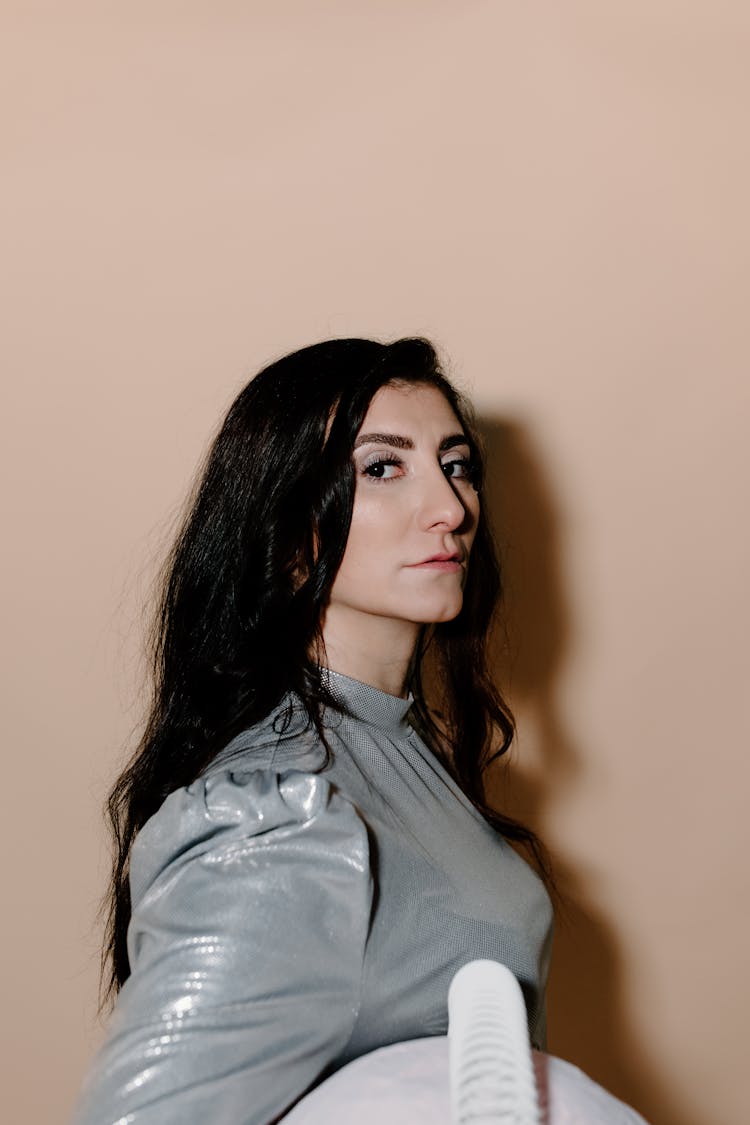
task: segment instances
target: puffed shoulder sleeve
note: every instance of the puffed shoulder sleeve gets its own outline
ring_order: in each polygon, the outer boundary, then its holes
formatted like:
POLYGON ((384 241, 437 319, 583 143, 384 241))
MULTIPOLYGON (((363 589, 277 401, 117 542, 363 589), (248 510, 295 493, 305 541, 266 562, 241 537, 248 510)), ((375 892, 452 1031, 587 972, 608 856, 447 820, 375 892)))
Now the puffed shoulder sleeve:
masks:
POLYGON ((181 1125, 267 1125, 303 1094, 345 1047, 357 1018, 362 961, 369 920, 372 892, 366 827, 353 806, 317 773, 258 771, 243 775, 225 770, 173 793, 138 835, 131 859, 132 918, 127 938, 132 973, 119 995, 107 1039, 92 1064, 74 1119, 74 1125, 181 1125))

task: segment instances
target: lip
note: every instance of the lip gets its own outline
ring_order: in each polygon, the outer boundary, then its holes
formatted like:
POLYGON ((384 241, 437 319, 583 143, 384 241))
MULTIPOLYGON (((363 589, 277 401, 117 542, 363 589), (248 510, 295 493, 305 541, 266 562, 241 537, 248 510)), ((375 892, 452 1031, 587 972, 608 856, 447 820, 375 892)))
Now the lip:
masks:
POLYGON ((462 570, 462 564, 459 556, 455 553, 452 554, 445 553, 441 554, 437 554, 417 564, 412 564, 412 568, 422 568, 441 571, 452 572, 456 572, 462 570))

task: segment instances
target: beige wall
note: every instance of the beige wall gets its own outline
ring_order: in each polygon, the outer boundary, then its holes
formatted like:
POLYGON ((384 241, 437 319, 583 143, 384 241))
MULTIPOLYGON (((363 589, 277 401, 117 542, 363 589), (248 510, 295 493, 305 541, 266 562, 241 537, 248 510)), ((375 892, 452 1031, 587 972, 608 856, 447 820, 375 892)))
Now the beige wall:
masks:
POLYGON ((190 2, 33 4, 4 4, 1 65, 4 125, 3 287, 4 673, 4 964, 4 1107, 13 1121, 50 1122, 64 1119, 95 1039, 96 903, 103 886, 105 849, 99 806, 135 722, 141 602, 172 516, 214 425, 240 384, 269 357, 328 335, 425 333, 438 340, 481 407, 496 470, 492 502, 506 539, 518 651, 511 692, 520 718, 515 799, 557 852, 570 905, 558 938, 551 991, 551 1049, 580 1063, 659 1125, 741 1125, 746 1096, 748 718, 745 700, 748 530, 742 483, 747 464, 749 7, 742 0, 590 2, 190 2))

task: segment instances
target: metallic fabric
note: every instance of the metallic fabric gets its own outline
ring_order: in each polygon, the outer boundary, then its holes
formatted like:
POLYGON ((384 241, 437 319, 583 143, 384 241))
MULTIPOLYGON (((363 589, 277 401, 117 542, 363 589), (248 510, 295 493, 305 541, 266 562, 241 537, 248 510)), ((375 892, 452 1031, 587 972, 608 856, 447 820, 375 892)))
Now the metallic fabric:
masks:
POLYGON ((262 723, 238 736, 195 784, 172 793, 138 835, 131 859, 132 920, 127 939, 132 973, 119 995, 106 1041, 91 1066, 74 1118, 75 1125, 193 1125, 268 1125, 325 1076, 351 1060, 388 1043, 446 1033, 447 989, 454 972, 469 959, 488 957, 506 963, 523 986, 533 1042, 544 1045, 544 987, 550 944, 551 906, 538 877, 484 821, 408 723, 409 702, 332 672, 328 682, 342 709, 326 713, 325 729, 333 760, 325 769, 325 751, 292 697, 262 723))

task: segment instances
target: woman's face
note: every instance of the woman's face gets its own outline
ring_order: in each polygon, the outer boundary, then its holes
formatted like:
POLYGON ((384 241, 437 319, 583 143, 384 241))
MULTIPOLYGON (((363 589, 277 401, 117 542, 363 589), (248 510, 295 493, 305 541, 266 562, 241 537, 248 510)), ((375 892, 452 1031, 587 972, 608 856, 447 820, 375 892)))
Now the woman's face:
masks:
POLYGON ((353 458, 357 478, 352 519, 344 557, 333 585, 329 611, 348 629, 360 630, 376 619, 389 619, 417 625, 452 620, 461 610, 469 557, 479 517, 479 498, 471 482, 470 449, 461 425, 444 395, 430 384, 391 384, 381 387, 372 400, 355 443, 353 458))

